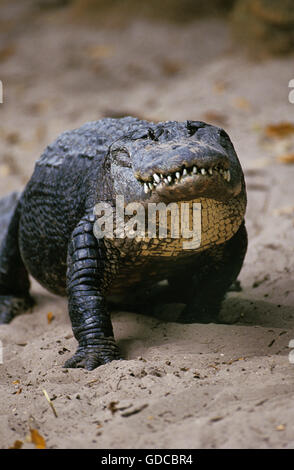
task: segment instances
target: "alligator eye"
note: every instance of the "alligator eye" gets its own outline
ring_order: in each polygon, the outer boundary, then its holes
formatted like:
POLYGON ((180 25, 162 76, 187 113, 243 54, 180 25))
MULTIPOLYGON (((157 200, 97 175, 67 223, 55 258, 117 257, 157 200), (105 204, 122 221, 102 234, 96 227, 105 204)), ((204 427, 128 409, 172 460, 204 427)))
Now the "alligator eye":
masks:
POLYGON ((159 137, 163 132, 163 129, 161 128, 156 129, 150 128, 148 129, 143 130, 138 130, 134 132, 131 134, 131 138, 135 140, 140 139, 146 139, 148 138, 152 140, 157 141, 159 137))
POLYGON ((187 123, 187 127, 190 136, 193 136, 199 128, 202 128, 207 126, 207 124, 201 121, 196 121, 188 120, 187 123))
POLYGON ((158 141, 159 137, 163 134, 164 130, 162 127, 160 127, 155 129, 149 128, 148 133, 150 139, 156 141, 158 141))
POLYGON ((131 168, 132 166, 130 156, 128 152, 124 149, 114 149, 116 150, 112 150, 111 154, 113 158, 113 160, 117 163, 122 167, 126 167, 131 168))
POLYGON ((140 139, 147 139, 149 137, 149 133, 148 130, 144 129, 140 129, 135 131, 130 135, 130 138, 135 140, 140 139))

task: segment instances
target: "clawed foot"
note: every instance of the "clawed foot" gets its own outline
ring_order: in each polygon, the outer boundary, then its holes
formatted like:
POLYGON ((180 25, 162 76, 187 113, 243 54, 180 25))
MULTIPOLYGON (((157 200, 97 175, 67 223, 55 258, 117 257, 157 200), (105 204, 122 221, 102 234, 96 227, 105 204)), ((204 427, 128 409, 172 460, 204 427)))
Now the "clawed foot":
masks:
POLYGON ((29 294, 27 297, 16 297, 8 295, 0 295, 0 324, 4 324, 8 323, 16 316, 32 308, 35 303, 33 299, 29 294))
POLYGON ((84 368, 88 370, 92 370, 102 365, 112 361, 121 359, 121 357, 117 346, 113 338, 104 338, 101 344, 90 345, 84 346, 79 346, 76 352, 73 357, 67 360, 64 365, 65 368, 84 368))

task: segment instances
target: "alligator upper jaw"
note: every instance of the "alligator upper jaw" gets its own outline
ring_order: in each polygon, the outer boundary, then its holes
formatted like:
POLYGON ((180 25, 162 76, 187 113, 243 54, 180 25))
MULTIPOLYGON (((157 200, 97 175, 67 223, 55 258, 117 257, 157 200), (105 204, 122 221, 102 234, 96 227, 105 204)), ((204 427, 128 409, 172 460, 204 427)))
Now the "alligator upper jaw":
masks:
POLYGON ((168 174, 154 173, 146 179, 137 178, 141 183, 146 199, 157 200, 157 199, 171 201, 196 199, 194 197, 206 197, 224 201, 239 194, 241 190, 241 181, 232 181, 232 177, 231 170, 227 168, 219 166, 204 168, 195 166, 172 172, 168 174))

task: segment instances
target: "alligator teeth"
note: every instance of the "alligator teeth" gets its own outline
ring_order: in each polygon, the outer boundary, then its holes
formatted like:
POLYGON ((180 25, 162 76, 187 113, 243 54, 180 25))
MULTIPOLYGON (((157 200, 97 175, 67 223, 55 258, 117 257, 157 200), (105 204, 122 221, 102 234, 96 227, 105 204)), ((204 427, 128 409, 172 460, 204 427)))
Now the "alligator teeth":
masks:
POLYGON ((225 170, 223 173, 224 180, 225 179, 228 183, 230 180, 230 172, 229 170, 225 170))
POLYGON ((166 175, 155 173, 152 176, 152 182, 140 181, 143 185, 144 191, 146 194, 151 191, 155 188, 159 189, 167 185, 175 183, 180 182, 182 177, 193 176, 199 173, 204 176, 208 174, 211 175, 218 174, 223 177, 225 181, 230 182, 231 178, 230 170, 226 170, 217 166, 212 168, 212 167, 207 169, 203 168, 199 168, 195 165, 191 168, 185 168, 181 171, 177 171, 174 173, 166 175))
POLYGON ((154 173, 153 175, 153 179, 158 183, 160 183, 160 176, 159 178, 158 174, 154 173))

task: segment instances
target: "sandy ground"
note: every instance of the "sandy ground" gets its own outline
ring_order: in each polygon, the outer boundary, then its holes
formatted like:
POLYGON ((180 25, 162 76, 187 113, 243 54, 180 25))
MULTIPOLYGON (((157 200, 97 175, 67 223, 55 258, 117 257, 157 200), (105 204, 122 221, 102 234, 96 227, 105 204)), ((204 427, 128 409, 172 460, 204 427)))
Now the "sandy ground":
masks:
POLYGON ((228 293, 221 312, 223 324, 202 324, 184 325, 127 312, 113 313, 115 335, 126 360, 114 362, 92 371, 63 369, 62 364, 75 352, 76 342, 73 338, 65 300, 50 295, 33 280, 32 292, 38 303, 33 313, 18 317, 11 324, 0 327, 0 338, 4 347, 3 363, 0 367, 0 448, 9 448, 19 439, 25 448, 35 447, 26 440, 30 429, 37 429, 50 448, 294 448, 294 364, 289 363, 289 342, 294 336, 294 298, 293 287, 294 165, 284 163, 287 157, 291 161, 294 147, 291 135, 274 137, 267 126, 293 120, 294 106, 288 99, 288 81, 294 77, 293 56, 252 63, 233 43, 227 25, 220 19, 206 19, 187 25, 164 24, 135 21, 123 26, 108 28, 71 24, 63 11, 57 14, 50 10, 32 16, 24 1, 2 8, 0 18, 0 76, 4 90, 4 103, 0 105, 0 196, 24 186, 42 149, 62 131, 105 116, 134 115, 152 120, 200 119, 223 126, 231 136, 245 172, 248 190, 247 226, 249 234, 249 249, 240 277, 242 291, 228 293), (44 388, 53 401, 56 418, 43 393, 44 388), (49 312, 55 317, 51 323, 46 320, 49 312))

